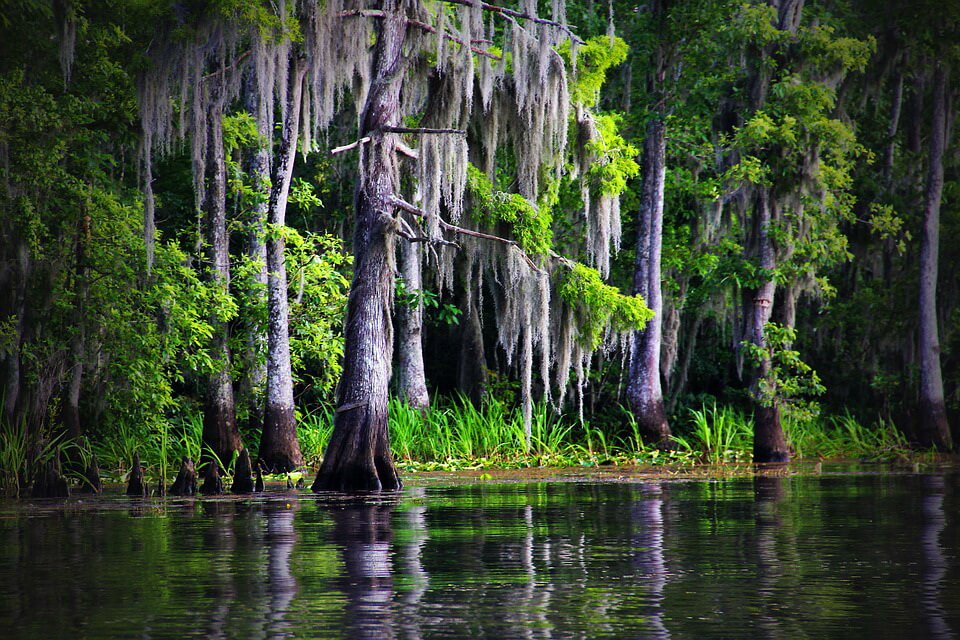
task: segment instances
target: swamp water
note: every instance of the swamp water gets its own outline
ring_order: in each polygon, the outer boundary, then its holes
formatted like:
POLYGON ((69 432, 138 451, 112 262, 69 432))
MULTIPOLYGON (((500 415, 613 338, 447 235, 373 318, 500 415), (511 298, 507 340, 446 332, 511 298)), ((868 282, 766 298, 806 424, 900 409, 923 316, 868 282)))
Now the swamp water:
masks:
POLYGON ((960 479, 957 474, 840 473, 823 475, 675 481, 630 478, 470 484, 409 478, 411 486, 398 496, 348 499, 289 493, 271 493, 251 499, 133 501, 119 496, 61 502, 0 505, 0 638, 581 638, 836 637, 893 638, 952 637, 960 631, 960 479))

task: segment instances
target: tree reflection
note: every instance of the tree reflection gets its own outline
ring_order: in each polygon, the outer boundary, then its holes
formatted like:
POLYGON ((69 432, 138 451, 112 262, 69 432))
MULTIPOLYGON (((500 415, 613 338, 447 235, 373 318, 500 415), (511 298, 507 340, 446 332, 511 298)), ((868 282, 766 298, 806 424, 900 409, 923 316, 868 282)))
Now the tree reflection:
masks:
POLYGON ((333 521, 332 540, 342 555, 344 570, 338 585, 347 597, 346 612, 346 637, 361 639, 372 639, 385 640, 395 637, 394 622, 392 609, 393 589, 391 554, 393 513, 397 502, 367 502, 359 501, 329 505, 329 513, 333 521))
POLYGON ((285 619, 298 589, 297 582, 291 571, 291 558, 297 539, 294 526, 295 512, 291 507, 298 503, 294 501, 267 510, 265 514, 267 522, 267 533, 265 541, 267 552, 268 597, 269 603, 265 623, 266 637, 282 637, 290 628, 290 624, 285 619))
POLYGON ((940 537, 946 525, 943 503, 945 482, 943 475, 933 475, 924 477, 923 483, 924 493, 922 501, 923 522, 921 532, 921 544, 923 561, 922 578, 922 604, 930 638, 954 638, 953 632, 946 619, 946 613, 941 601, 942 584, 948 568, 948 561, 941 544, 940 537))
POLYGON ((638 528, 633 540, 636 550, 636 563, 644 574, 645 582, 649 589, 649 598, 651 613, 649 619, 650 631, 646 638, 669 638, 671 634, 666 626, 664 618, 664 589, 668 580, 668 572, 664 549, 664 507, 662 482, 653 482, 642 486, 641 499, 635 503, 634 518, 638 528))
POLYGON ((776 592, 776 584, 783 574, 783 566, 776 547, 776 534, 781 525, 778 509, 778 504, 784 499, 784 490, 781 477, 772 475, 756 475, 754 479, 755 521, 758 578, 757 591, 762 607, 758 619, 758 624, 767 637, 782 637, 780 626, 776 613, 779 604, 776 592))

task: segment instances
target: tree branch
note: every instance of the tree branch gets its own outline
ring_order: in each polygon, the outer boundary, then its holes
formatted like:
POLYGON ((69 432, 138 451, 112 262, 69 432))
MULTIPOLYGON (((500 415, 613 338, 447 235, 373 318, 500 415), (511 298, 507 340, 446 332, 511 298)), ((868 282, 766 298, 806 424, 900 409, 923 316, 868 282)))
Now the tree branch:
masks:
POLYGON ((380 129, 385 132, 398 133, 423 134, 451 134, 466 135, 466 131, 458 129, 443 129, 421 128, 399 127, 389 126, 385 126, 380 129))
POLYGON ((395 145, 397 152, 398 152, 410 158, 415 159, 419 159, 419 154, 417 150, 411 148, 402 142, 403 141, 398 140, 395 145))
POLYGON ((461 5, 469 7, 479 6, 482 10, 536 23, 546 25, 557 27, 568 34, 570 38, 580 44, 584 43, 571 29, 568 25, 517 11, 483 2, 474 2, 470 0, 443 0, 444 2, 461 5))
MULTIPOLYGON (((442 37, 456 43, 469 48, 473 53, 499 61, 503 58, 481 48, 473 46, 473 42, 480 43, 493 43, 485 40, 479 41, 472 41, 469 43, 446 32, 443 32, 442 37)), ((419 28, 427 32, 436 34, 439 31, 431 25, 414 19, 407 19, 408 24, 419 28)))
POLYGON ((368 142, 371 138, 367 136, 349 144, 334 148, 330 150, 330 155, 334 155, 350 150, 368 142))
POLYGON ((385 17, 385 12, 381 10, 363 9, 351 10, 341 12, 339 16, 343 18, 350 17, 368 17, 381 18, 385 17))
MULTIPOLYGON (((542 273, 542 271, 516 241, 498 236, 477 231, 457 226, 447 222, 437 215, 438 224, 445 230, 454 233, 502 243, 516 247, 522 257, 535 272, 542 273)), ((429 217, 423 210, 410 203, 396 196, 391 196, 390 201, 393 205, 415 216, 423 218, 429 217)))

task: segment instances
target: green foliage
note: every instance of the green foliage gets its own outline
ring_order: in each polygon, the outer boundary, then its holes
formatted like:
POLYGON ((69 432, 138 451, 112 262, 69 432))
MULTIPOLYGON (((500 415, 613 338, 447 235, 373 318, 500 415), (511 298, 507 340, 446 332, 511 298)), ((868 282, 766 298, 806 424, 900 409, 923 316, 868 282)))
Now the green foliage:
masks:
POLYGON ((468 164, 467 189, 474 203, 473 215, 479 223, 492 226, 502 223, 509 223, 519 247, 529 255, 535 257, 544 257, 548 255, 552 246, 551 216, 548 209, 544 207, 538 208, 519 194, 498 191, 484 173, 473 165, 468 164))
POLYGON ((578 324, 581 328, 580 337, 585 347, 596 349, 602 341, 604 331, 609 325, 616 331, 639 330, 653 317, 653 313, 646 305, 641 296, 624 296, 617 288, 603 282, 598 271, 579 263, 571 263, 562 273, 559 288, 559 294, 564 301, 573 307, 578 317, 578 324))
POLYGON ((299 232, 290 227, 268 229, 268 233, 280 233, 285 241, 290 306, 289 317, 291 364, 295 378, 309 384, 323 392, 331 392, 341 374, 343 350, 342 319, 345 313, 349 283, 343 272, 352 262, 352 257, 344 253, 341 240, 330 235, 299 232))
POLYGON ((629 180, 639 175, 641 169, 634 159, 638 153, 637 148, 626 142, 619 132, 621 117, 615 114, 596 115, 594 121, 598 134, 586 143, 586 149, 596 159, 591 165, 588 171, 588 178, 599 187, 599 193, 611 196, 618 196, 623 193, 629 180))
POLYGON ((742 347, 747 358, 756 366, 768 360, 771 365, 771 376, 761 379, 758 400, 764 407, 777 405, 787 410, 788 414, 800 419, 811 419, 819 414, 819 406, 809 398, 824 394, 825 389, 818 374, 800 358, 799 352, 790 348, 797 338, 795 329, 770 322, 764 326, 764 345, 760 346, 748 341, 742 342, 742 347))
POLYGON ((426 311, 435 310, 437 319, 441 324, 452 325, 459 324, 460 317, 462 310, 455 305, 448 303, 440 304, 440 296, 433 292, 422 288, 418 289, 411 289, 407 287, 406 282, 403 277, 396 277, 395 282, 395 295, 394 299, 395 305, 410 308, 422 307, 426 311))
POLYGON ((570 41, 565 41, 558 47, 558 51, 568 66, 575 68, 575 75, 570 87, 571 100, 574 104, 589 107, 595 106, 599 99, 601 89, 606 80, 607 73, 611 67, 617 66, 626 60, 629 48, 626 42, 619 37, 597 36, 588 39, 576 48, 576 62, 572 60, 570 41))

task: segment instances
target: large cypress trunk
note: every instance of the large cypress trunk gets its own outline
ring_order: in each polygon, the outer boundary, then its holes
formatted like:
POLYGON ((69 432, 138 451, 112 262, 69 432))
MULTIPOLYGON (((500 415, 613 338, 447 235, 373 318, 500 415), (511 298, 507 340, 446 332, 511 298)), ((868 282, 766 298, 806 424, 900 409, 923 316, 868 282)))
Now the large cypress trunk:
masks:
MULTIPOLYGON (((204 201, 205 229, 207 237, 208 278, 226 292, 229 287, 229 262, 228 239, 226 227, 226 177, 222 125, 222 101, 212 100, 207 115, 207 128, 206 185, 204 201)), ((203 443, 213 451, 224 465, 228 464, 234 452, 242 447, 236 424, 234 397, 230 367, 230 353, 228 345, 228 324, 215 318, 211 321, 214 327, 210 349, 211 355, 216 361, 216 370, 209 375, 203 429, 203 443)))
POLYGON ((929 147, 929 161, 925 199, 923 226, 920 250, 919 329, 920 383, 918 438, 921 444, 944 450, 952 450, 952 440, 946 413, 941 367, 936 294, 938 274, 940 210, 944 177, 943 158, 946 142, 946 103, 947 71, 939 64, 934 74, 932 123, 929 147))
MULTIPOLYGON (((423 304, 419 297, 414 305, 400 304, 396 305, 397 331, 397 388, 400 395, 409 405, 418 409, 426 409, 429 405, 429 395, 426 384, 423 355, 423 304)), ((421 252, 419 243, 406 243, 399 248, 400 260, 400 272, 408 291, 419 293, 422 289, 421 252)))
MULTIPOLYGON (((776 289, 776 282, 771 278, 762 282, 746 301, 747 317, 747 336, 751 343, 760 348, 760 352, 764 354, 759 362, 754 364, 751 391, 754 407, 754 441, 753 454, 755 462, 789 462, 789 451, 780 418, 780 409, 775 398, 775 386, 771 359, 766 353, 765 326, 771 317, 776 289), (762 389, 765 385, 768 391, 764 393, 762 389)), ((773 219, 769 191, 761 187, 754 210, 754 222, 757 236, 756 241, 760 267, 766 273, 772 273, 776 266, 775 249, 770 232, 773 219)))
POLYGON ((391 314, 394 283, 393 267, 394 203, 399 183, 396 154, 397 135, 385 129, 399 125, 400 95, 404 62, 402 51, 408 23, 394 0, 385 0, 381 5, 385 15, 379 22, 373 58, 372 80, 361 120, 360 137, 370 139, 360 150, 360 180, 357 191, 354 242, 354 275, 349 296, 345 333, 344 365, 333 432, 320 470, 312 487, 314 491, 398 490, 401 486, 390 448, 387 415, 393 341, 391 314))
POLYGON ((655 315, 642 330, 633 333, 630 360, 630 377, 627 389, 627 396, 641 434, 646 442, 660 446, 669 446, 671 432, 666 417, 661 384, 660 367, 663 304, 661 289, 661 258, 663 219, 665 164, 665 124, 657 117, 648 124, 643 156, 643 183, 638 225, 637 251, 634 278, 634 291, 642 296, 655 315))
MULTIPOLYGON (((276 233, 270 233, 267 242, 268 300, 269 318, 268 332, 267 389, 263 428, 259 454, 260 463, 264 469, 278 472, 292 470, 303 463, 296 431, 289 339, 289 313, 284 252, 285 246, 284 239, 276 233)), ((305 66, 292 56, 286 113, 270 198, 269 223, 277 229, 285 224, 285 212, 296 150, 305 66)))

